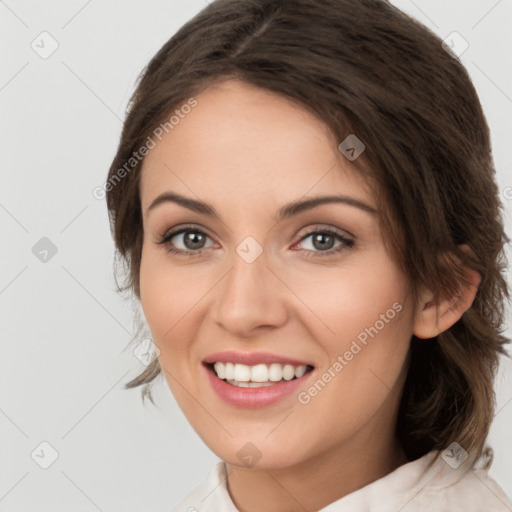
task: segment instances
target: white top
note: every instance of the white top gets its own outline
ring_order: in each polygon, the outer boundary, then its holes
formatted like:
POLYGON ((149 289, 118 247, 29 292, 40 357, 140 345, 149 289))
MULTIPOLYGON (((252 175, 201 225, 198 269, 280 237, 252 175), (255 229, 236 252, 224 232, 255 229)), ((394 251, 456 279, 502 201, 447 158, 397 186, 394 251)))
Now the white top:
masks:
MULTIPOLYGON (((454 469, 441 457, 429 470, 425 467, 437 452, 433 451, 420 458, 403 465, 387 475, 345 496, 323 508, 319 512, 508 512, 512 512, 512 503, 501 488, 487 473, 485 469, 454 469)), ((239 512, 231 500, 226 484, 227 468, 225 462, 221 461, 214 466, 206 480, 192 491, 189 495, 173 508, 171 512, 239 512)))

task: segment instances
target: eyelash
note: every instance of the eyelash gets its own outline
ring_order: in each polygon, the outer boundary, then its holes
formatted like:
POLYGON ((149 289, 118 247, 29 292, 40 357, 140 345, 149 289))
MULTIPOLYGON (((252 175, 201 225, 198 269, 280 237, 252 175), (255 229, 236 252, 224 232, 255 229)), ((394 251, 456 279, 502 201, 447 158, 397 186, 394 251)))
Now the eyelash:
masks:
MULTIPOLYGON (((325 228, 327 229, 316 229, 307 233, 300 239, 298 243, 303 241, 310 236, 316 234, 325 234, 333 236, 337 239, 343 243, 336 248, 323 251, 318 251, 304 250, 307 257, 327 257, 351 248, 354 246, 355 242, 351 239, 334 230, 325 228)), ((175 231, 169 233, 165 233, 159 237, 161 239, 155 244, 160 245, 167 245, 166 249, 169 253, 181 255, 189 257, 201 256, 208 248, 199 249, 194 251, 190 250, 183 250, 172 247, 169 243, 172 238, 187 231, 201 234, 209 238, 210 238, 204 231, 191 225, 189 226, 185 226, 175 231)))

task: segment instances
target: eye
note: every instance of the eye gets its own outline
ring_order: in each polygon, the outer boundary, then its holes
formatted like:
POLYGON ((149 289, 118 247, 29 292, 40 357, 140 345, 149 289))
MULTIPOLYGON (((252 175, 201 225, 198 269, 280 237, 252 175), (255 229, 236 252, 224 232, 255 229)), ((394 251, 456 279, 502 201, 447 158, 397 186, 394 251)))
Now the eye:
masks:
POLYGON ((315 230, 311 231, 302 237, 299 243, 310 238, 309 249, 305 249, 307 257, 329 256, 349 249, 354 246, 354 240, 344 233, 331 229, 320 229, 316 226, 315 230), (334 246, 337 240, 339 242, 339 246, 334 246))
MULTIPOLYGON (((205 243, 212 239, 202 230, 193 226, 185 226, 170 232, 167 232, 160 236, 157 244, 166 246, 166 250, 171 253, 187 256, 199 256, 207 249, 211 248, 213 244, 206 246, 205 243), (180 244, 185 247, 181 248, 175 246, 180 244)), ((317 226, 314 230, 304 235, 296 246, 308 239, 312 239, 309 244, 310 248, 302 249, 308 257, 329 256, 351 248, 355 245, 354 240, 344 233, 331 229, 321 229, 317 226), (335 246, 336 241, 339 243, 335 246)))
POLYGON ((205 247, 206 240, 211 238, 203 231, 193 226, 185 226, 181 228, 170 232, 167 232, 160 236, 160 240, 156 243, 159 245, 165 245, 167 251, 171 253, 192 256, 200 255, 209 247, 205 247), (176 244, 180 245, 180 243, 185 247, 183 248, 176 247, 176 244))

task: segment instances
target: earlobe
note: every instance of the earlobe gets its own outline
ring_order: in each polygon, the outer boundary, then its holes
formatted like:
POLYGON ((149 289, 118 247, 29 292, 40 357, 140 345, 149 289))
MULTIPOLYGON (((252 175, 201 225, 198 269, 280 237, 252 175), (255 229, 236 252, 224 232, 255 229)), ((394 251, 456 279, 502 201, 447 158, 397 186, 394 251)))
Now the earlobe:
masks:
POLYGON ((413 334, 417 337, 423 339, 428 339, 433 338, 448 329, 458 321, 462 316, 471 306, 475 298, 481 279, 479 273, 471 269, 465 267, 465 271, 467 282, 461 285, 460 291, 458 295, 444 298, 437 306, 434 302, 432 293, 426 290, 420 294, 420 299, 416 316, 413 328, 413 334))

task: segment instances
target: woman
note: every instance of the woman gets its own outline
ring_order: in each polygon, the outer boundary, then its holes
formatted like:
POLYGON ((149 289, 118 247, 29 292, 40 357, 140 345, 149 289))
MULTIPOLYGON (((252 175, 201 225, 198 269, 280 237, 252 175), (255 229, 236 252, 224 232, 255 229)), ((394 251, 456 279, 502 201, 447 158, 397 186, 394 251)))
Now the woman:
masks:
POLYGON ((486 121, 466 69, 435 35, 385 1, 313 0, 284 1, 262 0, 215 0, 177 32, 148 64, 135 91, 105 189, 116 246, 128 269, 126 286, 140 301, 159 356, 129 387, 147 384, 162 373, 190 424, 221 460, 206 480, 173 510, 229 511, 411 511, 427 510, 502 511, 512 507, 505 493, 486 473, 491 461, 485 441, 493 415, 493 378, 507 339, 502 334, 504 304, 508 293, 503 271, 504 234, 486 121))

